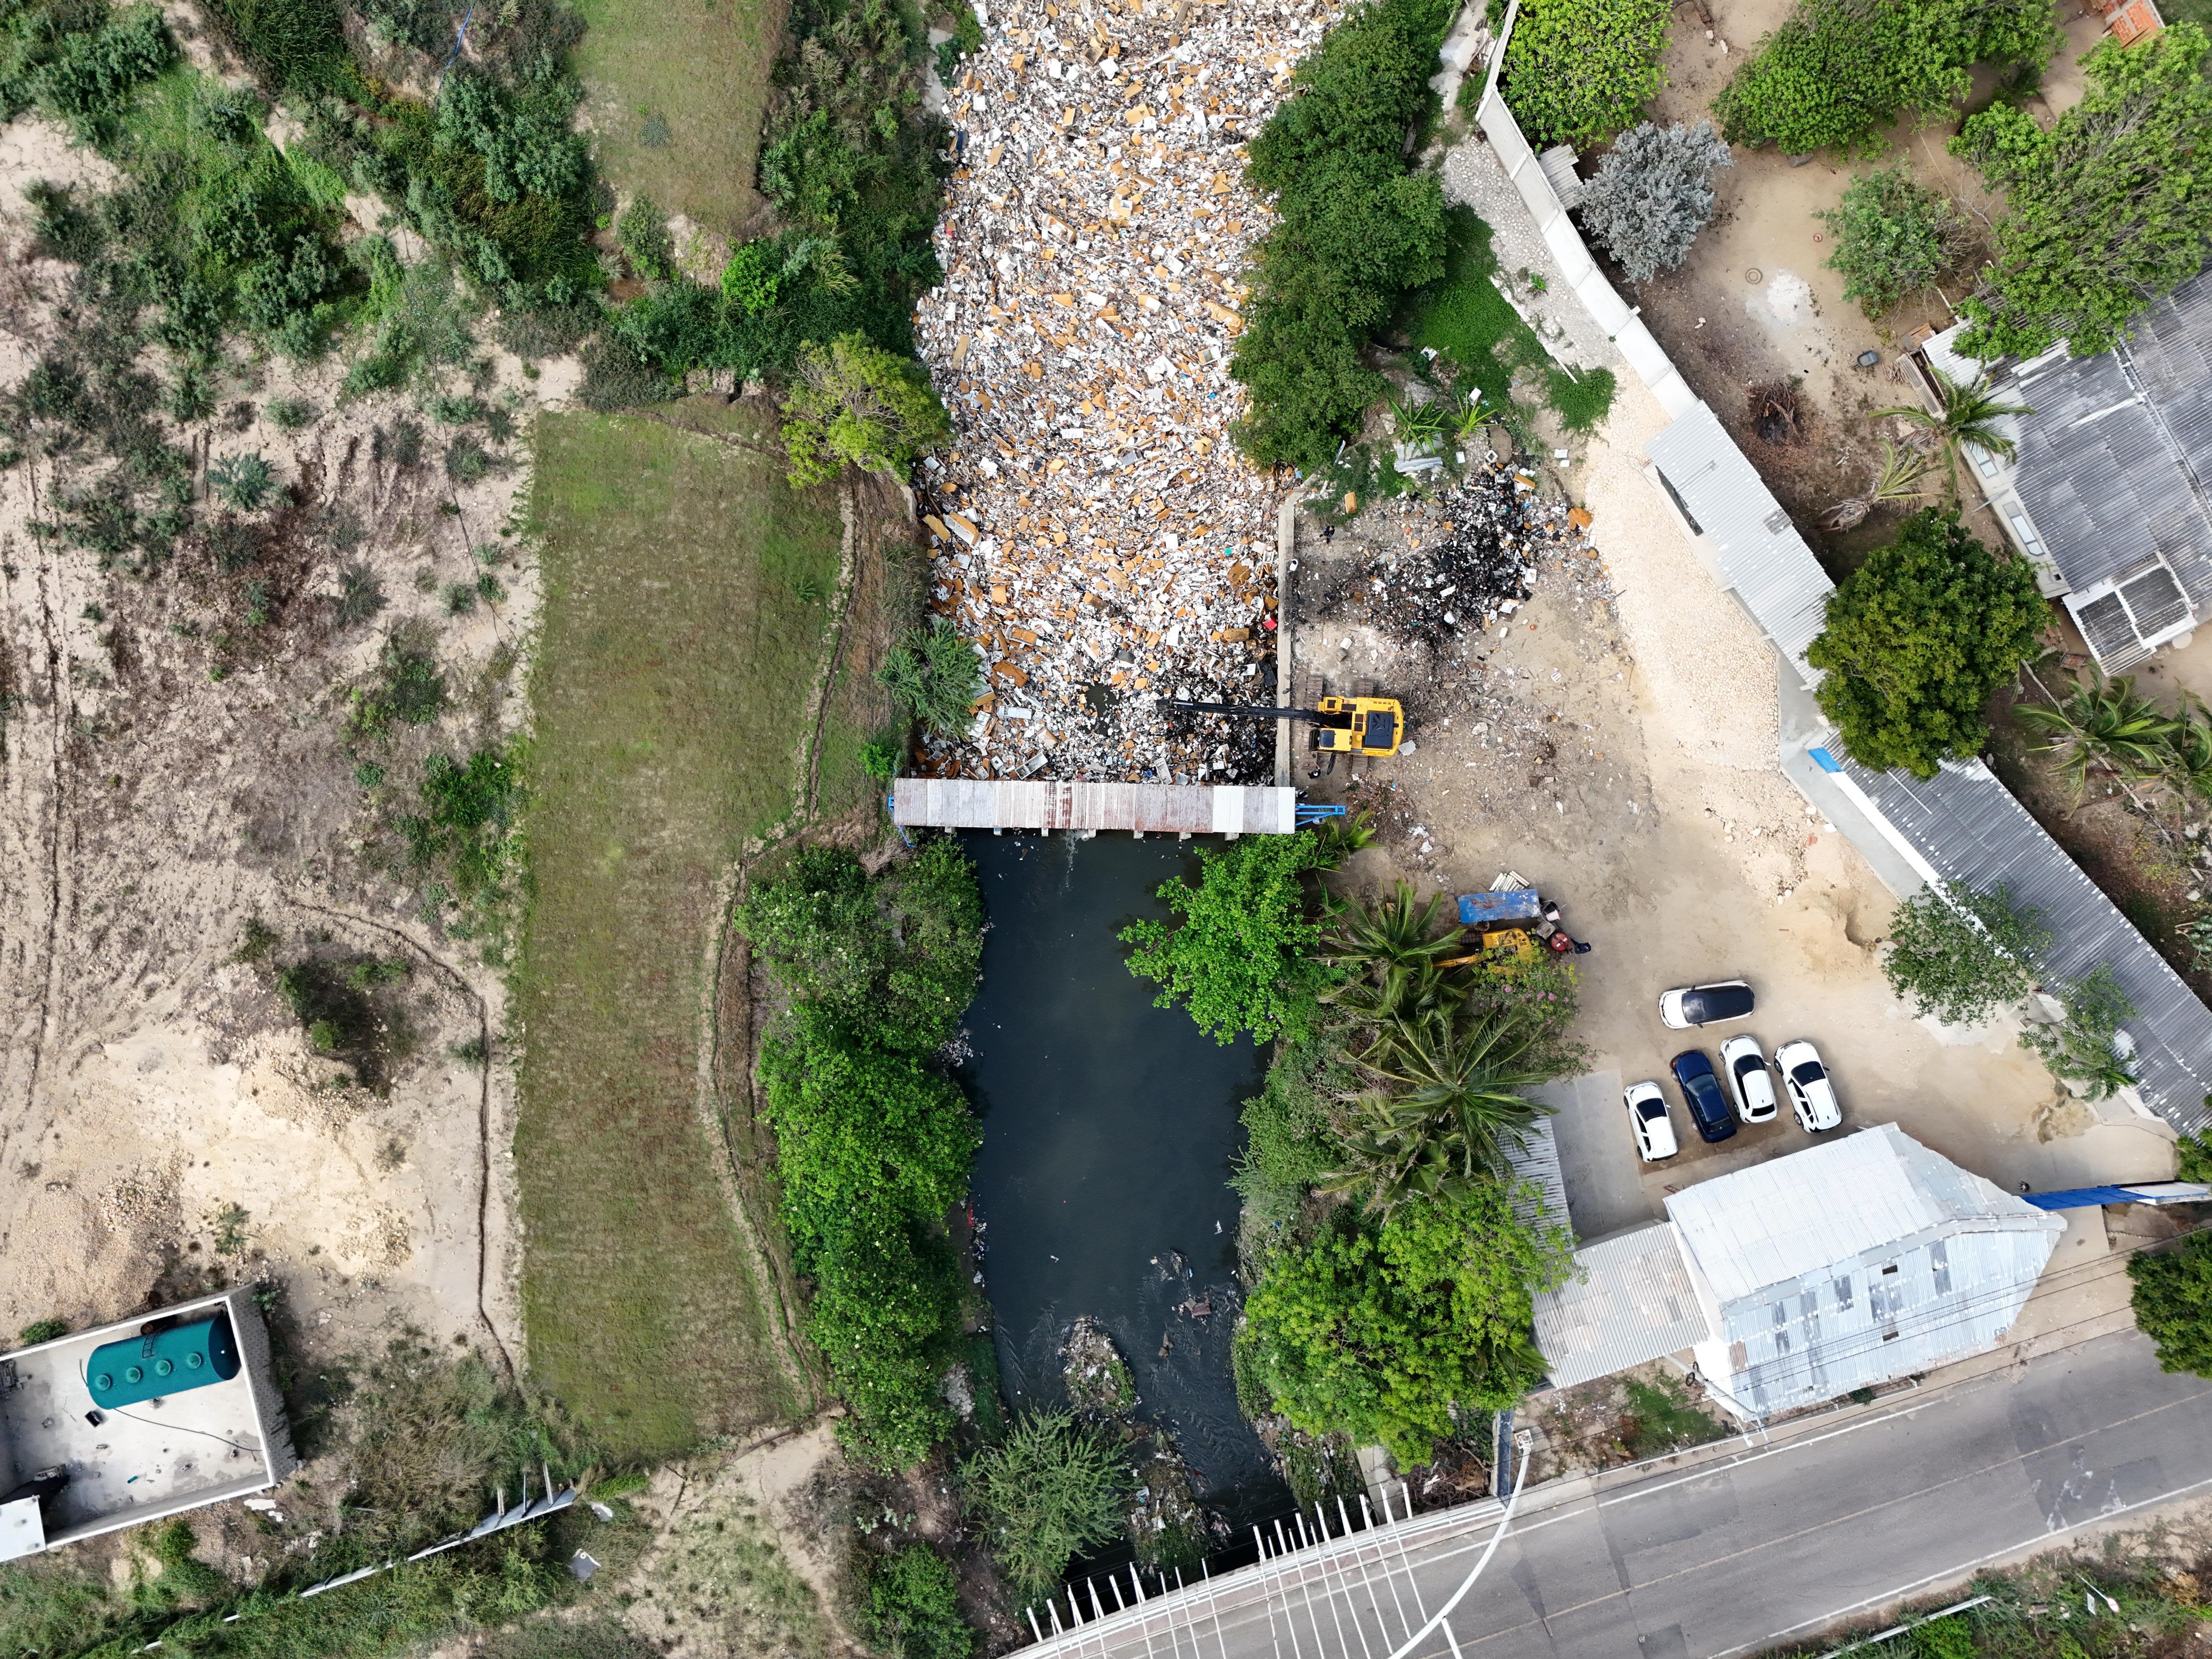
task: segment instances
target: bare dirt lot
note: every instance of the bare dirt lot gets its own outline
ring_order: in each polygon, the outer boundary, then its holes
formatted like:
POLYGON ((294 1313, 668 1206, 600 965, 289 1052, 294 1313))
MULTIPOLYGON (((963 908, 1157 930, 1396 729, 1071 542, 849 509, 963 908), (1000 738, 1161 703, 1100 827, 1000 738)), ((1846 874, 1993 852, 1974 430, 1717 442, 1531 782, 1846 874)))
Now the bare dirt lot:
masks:
MULTIPOLYGON (((1469 892, 1516 871, 1564 906, 1565 928, 1594 948, 1573 959, 1582 976, 1580 1034, 1595 1052, 1591 1081, 1571 1093, 1558 1124, 1573 1204, 1579 1186, 1593 1212, 1575 1218, 1586 1237, 1655 1214, 1667 1189, 1808 1144, 1790 1115, 1708 1148, 1674 1106, 1682 1154, 1662 1165, 1639 1166, 1620 1113, 1621 1083, 1664 1076, 1677 1051, 1716 1046, 1720 1036, 1662 1029, 1655 1000, 1668 986, 1741 975, 1756 988, 1760 1011, 1747 1028, 1768 1048, 1802 1036, 1815 1042, 1837 1073, 1847 1126, 1891 1120, 1947 1156, 2009 1187, 2072 1184, 2076 1177, 2161 1177, 2172 1166, 2168 1139, 2148 1127, 2101 1124, 2060 1101, 2050 1078, 2008 1030, 1937 1030, 1914 1021, 1881 975, 1877 952, 1893 901, 1854 849, 1808 810, 1777 766, 1776 656, 1705 571, 1639 469, 1643 446, 1665 417, 1638 385, 1629 381, 1571 487, 1593 514, 1591 551, 1546 555, 1530 600, 1429 690, 1410 720, 1416 752, 1360 769, 1382 800, 1382 842, 1349 866, 1354 883, 1377 891, 1402 872, 1422 887, 1469 892)), ((1334 673, 1412 684, 1399 655, 1370 637, 1346 653, 1339 623, 1294 611, 1296 661, 1334 673)), ((1324 797, 1343 797, 1353 778, 1346 769, 1302 786, 1324 797)), ((1337 536, 1390 532, 1381 513, 1337 536)))

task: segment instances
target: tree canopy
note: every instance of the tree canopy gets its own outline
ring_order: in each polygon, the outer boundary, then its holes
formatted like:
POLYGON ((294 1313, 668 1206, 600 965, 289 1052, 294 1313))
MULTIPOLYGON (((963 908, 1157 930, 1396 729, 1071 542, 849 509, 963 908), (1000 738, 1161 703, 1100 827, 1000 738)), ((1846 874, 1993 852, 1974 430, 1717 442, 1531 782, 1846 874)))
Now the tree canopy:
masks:
POLYGON ((1510 38, 1504 75, 1504 96, 1532 143, 1601 141, 1634 125, 1664 81, 1659 58, 1665 47, 1671 9, 1664 0, 1523 0, 1510 38))
POLYGON ((2138 1328, 2153 1340, 2162 1369, 2212 1377, 2212 1236, 2198 1235, 2189 1238, 2179 1250, 2138 1254, 2129 1261, 2129 1273, 2134 1282, 2133 1305, 2138 1328))
POLYGON ((1714 169, 1732 164, 1729 148, 1715 134, 1709 121, 1691 127, 1678 124, 1665 128, 1646 121, 1623 134, 1607 154, 1586 189, 1581 210, 1585 228, 1619 261, 1631 281, 1641 283, 1685 261, 1698 233, 1712 216, 1717 199, 1710 180, 1714 169))
POLYGON ((1934 776, 1942 758, 1968 758, 1978 753, 1987 739, 1985 710, 1994 691, 2017 672, 2048 623, 2048 611, 2025 561, 1996 556, 1963 529, 1956 514, 1929 509, 1905 520, 1893 544, 1878 550, 1829 597, 1826 628, 1808 652, 1810 664, 1826 672, 1817 695, 1820 708, 1837 725, 1851 758, 1876 769, 1903 768, 1921 777, 1934 776))
POLYGON ((1913 1001, 1915 1014, 1954 1024, 1978 1024, 2000 1008, 2023 999, 2032 988, 2036 966, 2052 937, 2036 911, 2017 908, 2002 882, 1984 890, 1954 880, 1940 890, 1929 886, 1901 902, 1893 918, 1884 971, 1895 994, 1913 1001))
POLYGON ((874 345, 857 331, 839 336, 826 349, 812 341, 800 346, 794 379, 783 405, 782 434, 791 462, 789 481, 799 487, 833 480, 845 464, 904 479, 920 456, 945 439, 950 430, 947 413, 916 363, 874 345))
POLYGON ((2212 86, 2201 73, 2210 42, 2201 26, 2183 21, 2127 47, 2107 37, 2083 59, 2087 92, 2046 131, 2022 109, 2002 101, 1968 118, 1952 148, 1978 164, 1990 189, 2005 192, 2008 209, 1996 230, 1997 255, 1985 290, 1960 307, 1971 325, 1960 339, 1960 349, 1977 356, 2033 356, 2063 338, 2076 356, 2110 350, 2143 307, 2200 271, 2212 238, 2212 86))
POLYGON ((1572 1241, 1564 1227, 1549 1222, 1532 1227, 1516 1216, 1507 1188, 1484 1182, 1438 1203, 1406 1206, 1381 1223, 1340 1208, 1314 1241, 1279 1253, 1247 1304, 1247 1323, 1237 1337, 1239 1372, 1258 1382, 1292 1425, 1315 1435, 1344 1431, 1357 1443, 1380 1440, 1404 1466, 1428 1462, 1437 1441, 1458 1432, 1452 1413, 1494 1411, 1514 1404, 1543 1374, 1543 1363, 1532 1341, 1533 1291, 1563 1284, 1571 1260, 1572 1241))

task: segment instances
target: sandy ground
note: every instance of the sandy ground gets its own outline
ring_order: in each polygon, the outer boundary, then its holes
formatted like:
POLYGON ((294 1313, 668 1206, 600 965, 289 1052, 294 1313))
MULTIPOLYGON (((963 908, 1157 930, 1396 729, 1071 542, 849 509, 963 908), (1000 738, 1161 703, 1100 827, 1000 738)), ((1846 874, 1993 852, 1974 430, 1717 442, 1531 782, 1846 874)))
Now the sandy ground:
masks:
MULTIPOLYGON (((344 558, 369 567, 388 601, 373 623, 339 631, 329 619, 340 556, 317 546, 276 580, 276 611, 226 678, 211 678, 209 635, 221 622, 222 592, 189 552, 151 580, 101 569, 93 556, 32 528, 58 486, 53 461, 32 459, 0 473, 0 671, 7 702, 0 778, 0 1332, 52 1315, 79 1324, 129 1314, 179 1267, 282 1280, 302 1324, 338 1346, 398 1320, 517 1352, 507 1259, 509 1072, 453 1059, 453 1045, 504 1036, 501 983, 474 949, 417 919, 419 875, 363 854, 370 823, 342 734, 347 689, 368 677, 391 627, 417 618, 434 633, 451 701, 435 726, 404 729, 383 759, 404 802, 427 752, 463 753, 512 729, 521 710, 509 682, 535 607, 534 576, 516 538, 495 568, 507 599, 450 618, 436 589, 483 568, 470 551, 509 526, 520 469, 457 489, 437 465, 446 433, 427 422, 426 464, 411 472, 372 459, 371 430, 407 411, 389 394, 338 405, 339 363, 308 370, 260 362, 232 374, 222 402, 303 396, 325 413, 289 434, 265 419, 196 436, 197 456, 260 449, 304 507, 351 513, 364 534, 344 558), (348 949, 413 965, 398 997, 417 1042, 382 1095, 335 1081, 258 969, 233 959, 252 916, 280 936, 279 960, 305 948, 348 949)), ((50 128, 15 122, 0 146, 1 387, 16 384, 48 338, 68 271, 28 258, 21 187, 33 177, 88 177, 89 166, 50 128)), ((528 382, 505 360, 489 398, 513 389, 522 406, 562 380, 528 382)))
MULTIPOLYGON (((1848 1127, 1886 1121, 2008 1188, 2167 1176, 2171 1145, 2150 1129, 2104 1123, 2059 1099, 2050 1078, 2007 1029, 1941 1030, 1914 1021, 1881 975, 1877 951, 1893 901, 1856 851, 1808 811, 1777 765, 1776 657, 1747 617, 1708 575, 1639 467, 1643 447, 1666 417, 1632 379, 1572 485, 1592 514, 1595 556, 1547 561, 1533 599, 1459 683, 1437 686, 1425 718, 1409 710, 1417 752, 1370 768, 1387 795, 1384 840, 1351 866, 1354 880, 1378 890, 1400 872, 1455 892, 1487 889, 1500 872, 1514 870, 1563 904, 1567 928, 1595 948, 1575 960, 1583 975, 1581 1035, 1595 1053, 1591 1083, 1569 1093, 1559 1128, 1571 1188, 1593 1194, 1593 1216, 1576 1218, 1586 1237, 1656 1214, 1667 1190, 1808 1144, 1788 1115, 1712 1148, 1700 1143, 1675 1105, 1682 1154, 1661 1166, 1639 1166, 1620 1115, 1620 1083, 1663 1076, 1674 1054, 1729 1036, 1667 1031, 1658 1023, 1655 1000, 1668 986, 1741 975, 1754 985, 1761 1006, 1747 1028, 1766 1046, 1810 1037, 1834 1069, 1848 1127)), ((1296 653, 1337 659, 1335 628, 1298 616, 1296 653)), ((1389 678, 1388 655, 1370 653, 1338 671, 1389 678)), ((1349 775, 1305 782, 1310 791, 1341 793, 1349 775)))

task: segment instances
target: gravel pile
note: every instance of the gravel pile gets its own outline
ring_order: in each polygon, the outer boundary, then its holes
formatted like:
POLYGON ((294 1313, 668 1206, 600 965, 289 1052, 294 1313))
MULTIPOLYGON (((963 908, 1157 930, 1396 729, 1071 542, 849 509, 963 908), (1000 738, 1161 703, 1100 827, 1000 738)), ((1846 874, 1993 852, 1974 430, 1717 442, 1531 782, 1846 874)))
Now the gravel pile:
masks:
POLYGON ((1254 471, 1228 437, 1243 397, 1226 373, 1247 295, 1240 273, 1272 216, 1243 186, 1243 146, 1287 92, 1294 64, 1319 38, 1335 7, 1311 0, 1279 5, 1160 0, 1067 6, 1039 3, 988 7, 986 45, 965 63, 945 108, 961 161, 937 234, 946 281, 917 307, 917 345, 954 420, 957 446, 924 468, 920 494, 933 550, 930 604, 978 646, 988 669, 988 697, 963 741, 931 740, 921 768, 939 775, 1225 781, 1262 778, 1273 735, 1235 755, 1152 712, 1166 682, 1185 698, 1245 702, 1273 700, 1273 519, 1285 481, 1254 471))

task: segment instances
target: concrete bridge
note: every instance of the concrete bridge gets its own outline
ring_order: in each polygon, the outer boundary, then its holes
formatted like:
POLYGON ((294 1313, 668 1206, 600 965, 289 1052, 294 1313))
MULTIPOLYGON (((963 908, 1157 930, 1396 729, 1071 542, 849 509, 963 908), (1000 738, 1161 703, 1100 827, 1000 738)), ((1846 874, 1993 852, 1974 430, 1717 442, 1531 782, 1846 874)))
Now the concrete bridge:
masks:
POLYGON ((1297 824, 1297 791, 1291 787, 1048 781, 902 778, 896 780, 891 793, 892 822, 902 826, 1004 830, 1124 830, 1144 834, 1291 834, 1297 824))

